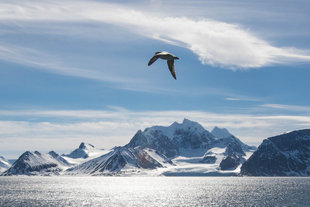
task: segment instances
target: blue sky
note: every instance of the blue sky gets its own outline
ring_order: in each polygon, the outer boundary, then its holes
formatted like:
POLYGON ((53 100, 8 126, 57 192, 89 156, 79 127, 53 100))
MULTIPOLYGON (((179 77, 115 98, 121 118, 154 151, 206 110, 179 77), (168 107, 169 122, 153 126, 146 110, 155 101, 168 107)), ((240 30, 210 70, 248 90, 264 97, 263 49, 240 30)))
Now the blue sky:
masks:
POLYGON ((154 125, 168 125, 175 121, 181 122, 185 118, 197 121, 210 131, 215 126, 225 127, 246 143, 258 144, 265 138, 295 129, 310 128, 310 98, 309 94, 310 60, 310 2, 306 0, 288 1, 224 1, 162 1, 158 0, 144 1, 65 1, 11 1, 1 0, 0 6, 0 154, 10 158, 16 157, 25 150, 33 150, 67 152, 76 147, 82 141, 90 142, 99 148, 106 148, 126 144, 137 130, 154 125), (165 61, 158 60, 149 68, 147 63, 154 53, 163 50, 168 51, 181 58, 175 62, 177 78, 176 82, 170 74, 165 61))

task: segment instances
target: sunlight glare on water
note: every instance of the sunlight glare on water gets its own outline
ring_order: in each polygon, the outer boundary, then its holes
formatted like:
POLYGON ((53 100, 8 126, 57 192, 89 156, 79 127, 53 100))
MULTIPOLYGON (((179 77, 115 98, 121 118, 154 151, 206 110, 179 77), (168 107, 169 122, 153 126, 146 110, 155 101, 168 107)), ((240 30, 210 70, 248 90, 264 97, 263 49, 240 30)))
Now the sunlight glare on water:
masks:
POLYGON ((269 178, 247 177, 0 177, 0 206, 309 206, 310 202, 310 178, 269 178))

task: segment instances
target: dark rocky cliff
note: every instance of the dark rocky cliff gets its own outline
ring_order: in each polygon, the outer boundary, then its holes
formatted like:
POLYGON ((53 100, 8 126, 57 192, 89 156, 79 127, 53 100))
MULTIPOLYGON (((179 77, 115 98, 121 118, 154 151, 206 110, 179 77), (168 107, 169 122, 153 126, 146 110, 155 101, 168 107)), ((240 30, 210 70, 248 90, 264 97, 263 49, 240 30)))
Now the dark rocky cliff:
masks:
POLYGON ((310 176, 310 129, 306 129, 302 130, 295 131, 266 139, 263 142, 248 160, 242 165, 241 170, 241 175, 258 176, 310 176))

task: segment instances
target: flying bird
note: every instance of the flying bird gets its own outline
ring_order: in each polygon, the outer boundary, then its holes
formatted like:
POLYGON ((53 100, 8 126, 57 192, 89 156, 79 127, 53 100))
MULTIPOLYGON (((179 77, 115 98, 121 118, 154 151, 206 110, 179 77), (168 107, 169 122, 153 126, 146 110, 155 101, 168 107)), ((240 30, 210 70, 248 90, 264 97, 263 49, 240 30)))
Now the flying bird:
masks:
POLYGON ((159 58, 166 60, 167 60, 168 67, 171 73, 175 80, 176 78, 176 74, 174 65, 174 61, 175 59, 179 59, 179 58, 170 53, 166 52, 167 51, 164 51, 160 52, 156 52, 152 58, 150 60, 148 64, 149 67, 152 64, 159 58))

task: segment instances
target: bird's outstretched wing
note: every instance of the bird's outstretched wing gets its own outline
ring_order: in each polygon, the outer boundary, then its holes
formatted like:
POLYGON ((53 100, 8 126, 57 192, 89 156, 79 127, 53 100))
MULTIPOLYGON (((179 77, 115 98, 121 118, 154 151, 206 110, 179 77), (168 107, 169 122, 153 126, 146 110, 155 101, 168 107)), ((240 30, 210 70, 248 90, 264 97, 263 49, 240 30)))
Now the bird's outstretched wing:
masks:
POLYGON ((155 62, 159 57, 158 55, 154 55, 150 60, 148 63, 148 67, 149 66, 155 62))
POLYGON ((168 67, 171 73, 175 80, 176 78, 176 74, 174 64, 174 60, 169 60, 167 61, 168 67))

